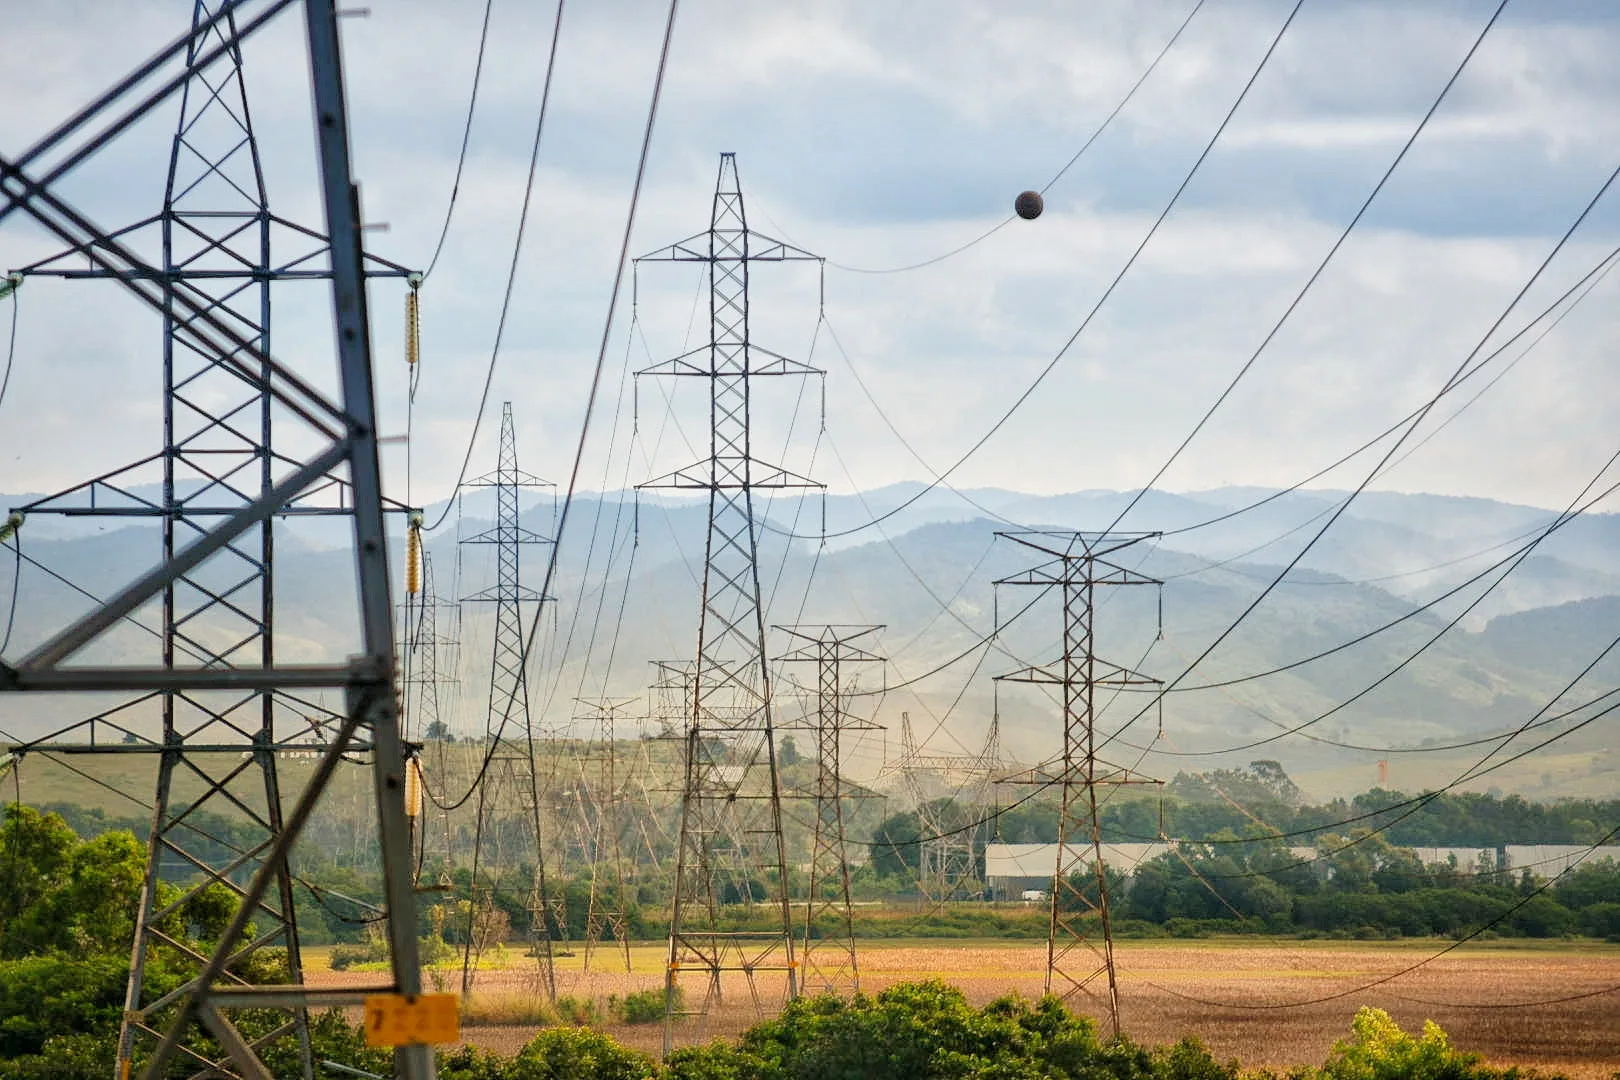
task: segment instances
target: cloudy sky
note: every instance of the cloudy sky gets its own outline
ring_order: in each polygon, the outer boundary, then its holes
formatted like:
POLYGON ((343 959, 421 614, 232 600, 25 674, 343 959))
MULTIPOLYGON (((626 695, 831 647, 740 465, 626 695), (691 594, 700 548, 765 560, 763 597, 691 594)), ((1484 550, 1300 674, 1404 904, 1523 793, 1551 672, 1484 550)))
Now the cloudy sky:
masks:
MULTIPOLYGON (((1207 0, 1118 118, 1046 192, 1046 212, 926 267, 882 274, 953 251, 1005 219, 1019 190, 1045 187, 1128 92, 1193 8, 1192 0, 770 3, 686 0, 680 10, 631 253, 643 253, 706 228, 718 152, 736 151, 752 226, 826 257, 824 319, 815 264, 757 269, 754 340, 825 369, 826 434, 820 433, 820 389, 776 379, 762 389, 755 448, 842 491, 921 479, 955 464, 1012 409, 1011 418, 952 474, 953 483, 1047 493, 1145 484, 1280 322, 1238 387, 1160 483, 1173 490, 1300 481, 1421 406, 1472 352, 1620 161, 1620 11, 1599 0, 1512 1, 1358 226, 1286 320, 1288 310, 1486 26, 1497 0, 1307 0, 1179 202, 1084 331, 1074 336, 1171 199, 1289 16, 1292 0, 1207 0)), ((524 466, 551 478, 567 476, 599 345, 667 8, 644 0, 601 0, 564 11, 554 86, 510 315, 472 471, 489 468, 500 401, 514 401, 524 466)), ((422 503, 448 495, 472 433, 518 223, 554 8, 496 0, 462 185, 442 259, 422 291, 424 369, 413 422, 411 498, 422 503)), ((1604 279, 1534 346, 1525 338, 1444 399, 1416 437, 1439 430, 1374 486, 1564 505, 1613 451, 1620 280, 1604 279)), ((12 388, 0 408, 0 491, 61 488, 157 449, 160 377, 157 322, 112 285, 33 280, 23 287, 12 388)), ((479 42, 482 2, 382 3, 343 23, 358 170, 375 250, 410 266, 426 265, 445 218, 479 42)), ((615 321, 581 486, 617 489, 685 463, 704 443, 698 390, 624 377, 705 338, 696 267, 647 265, 615 321)), ((0 1, 0 63, 8 88, 0 150, 15 155, 186 24, 189 4, 0 1)), ((298 16, 291 11, 247 46, 245 71, 275 210, 316 224, 307 82, 298 16)), ((115 228, 159 209, 175 108, 138 125, 63 188, 97 223, 115 228)), ((1489 353, 1620 244, 1620 192, 1596 209, 1493 339, 1489 353)), ((278 295, 275 352, 291 365, 329 383, 330 347, 317 287, 294 284, 278 295)), ((372 292, 381 398, 390 435, 407 427, 399 284, 384 280, 372 292)), ((0 224, 0 268, 28 264, 57 246, 17 214, 0 224)), ((1316 483, 1353 487, 1376 462, 1376 450, 1316 483)), ((391 446, 387 468, 396 493, 404 489, 404 447, 391 446)))

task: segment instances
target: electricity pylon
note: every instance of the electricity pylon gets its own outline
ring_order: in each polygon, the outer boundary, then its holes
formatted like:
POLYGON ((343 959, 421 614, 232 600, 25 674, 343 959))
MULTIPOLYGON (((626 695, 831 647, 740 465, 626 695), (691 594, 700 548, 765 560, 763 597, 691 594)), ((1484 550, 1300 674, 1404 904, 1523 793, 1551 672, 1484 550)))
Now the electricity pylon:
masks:
MULTIPOLYGON (((450 764, 448 725, 443 721, 441 688, 454 683, 459 634, 456 628, 458 618, 453 614, 446 632, 441 634, 439 616, 441 607, 457 613, 460 606, 446 603, 437 591, 431 553, 421 550, 420 590, 415 604, 407 606, 407 675, 405 682, 407 731, 416 739, 425 741, 427 782, 451 798, 455 781, 450 764)), ((418 839, 423 863, 431 853, 447 865, 454 854, 450 813, 434 800, 422 808, 422 836, 418 839)))
POLYGON ((994 719, 979 753, 959 754, 928 753, 916 736, 908 712, 901 712, 901 757, 896 767, 918 819, 922 836, 918 844, 918 887, 925 903, 933 907, 957 900, 972 899, 970 886, 978 880, 978 843, 980 830, 963 817, 983 811, 1000 770, 999 721, 994 719))
POLYGON ((752 383, 757 376, 820 375, 819 370, 755 346, 749 334, 749 279, 752 263, 820 259, 816 256, 749 229, 733 153, 721 154, 709 229, 637 261, 704 263, 708 268, 710 332, 708 343, 638 374, 705 378, 709 387, 710 441, 707 458, 639 486, 707 491, 708 525, 692 693, 685 719, 682 803, 666 981, 665 1052, 673 1047, 678 981, 681 971, 697 969, 706 979, 699 1020, 720 997, 722 972, 742 972, 757 1009, 760 1004, 758 975, 781 973, 787 999, 796 995, 797 987, 762 598, 759 582, 754 492, 764 490, 821 488, 818 483, 753 456, 752 383), (767 894, 774 912, 770 931, 736 932, 721 929, 721 905, 752 902, 767 894))
MULTIPOLYGON (((163 446, 152 455, 22 508, 24 513, 123 518, 157 522, 164 566, 177 566, 221 524, 277 498, 276 517, 350 513, 359 509, 357 489, 330 469, 289 497, 283 491, 287 475, 304 463, 278 450, 274 429, 312 416, 305 406, 292 407, 276 384, 308 388, 271 361, 272 297, 286 281, 337 281, 353 251, 338 252, 338 232, 297 225, 271 212, 246 90, 236 5, 222 0, 195 0, 189 33, 166 51, 184 72, 145 108, 178 91, 180 120, 170 146, 163 205, 157 214, 100 237, 62 203, 52 230, 72 245, 68 251, 21 269, 22 276, 121 280, 142 294, 162 314, 163 446)), ((291 684, 190 686, 172 677, 102 714, 53 734, 48 747, 160 756, 143 889, 117 1056, 126 1071, 139 1046, 159 1037, 154 1015, 171 999, 148 991, 145 972, 152 948, 164 947, 199 975, 207 959, 174 945, 158 924, 176 905, 162 889, 177 888, 182 901, 207 888, 240 899, 255 934, 221 974, 270 947, 284 950, 284 982, 301 983, 302 965, 293 901, 293 878, 283 853, 270 857, 287 828, 275 756, 282 750, 330 738, 341 716, 295 696, 291 684), (226 857, 192 825, 198 812, 224 813, 243 825, 249 842, 226 857), (237 883, 245 871, 268 866, 274 886, 249 902, 237 883), (93 740, 96 721, 124 733, 126 741, 107 747, 93 740), (162 733, 155 741, 143 729, 155 714, 162 733)), ((270 516, 263 514, 161 583, 160 663, 163 669, 275 670, 274 532, 270 516)), ((271 1033, 250 1043, 255 1051, 286 1035, 296 1038, 304 1077, 312 1076, 305 1012, 295 1006, 271 1033)), ((406 276, 404 267, 358 254, 360 275, 406 276)), ((22 176, 9 177, 7 211, 21 204, 22 176)), ((250 34, 265 21, 244 16, 250 34)), ((311 26, 323 16, 311 5, 311 26)))
POLYGON ((594 953, 608 933, 621 951, 625 972, 631 971, 623 845, 625 794, 619 761, 616 726, 627 708, 638 700, 630 699, 577 700, 585 711, 576 719, 590 720, 594 737, 586 742, 578 758, 578 790, 582 795, 585 859, 589 887, 585 928, 583 969, 589 972, 594 953))
MULTIPOLYGON (((164 481, 160 502, 133 492, 132 470, 118 470, 78 489, 92 511, 112 504, 162 522, 163 559, 14 663, 0 663, 0 692, 131 692, 162 707, 161 781, 117 1067, 128 1075, 135 1036, 157 1035, 142 1076, 167 1077, 181 1064, 202 1076, 268 1077, 260 1051, 301 1030, 300 1017, 317 996, 300 985, 286 858, 347 752, 366 745, 372 756, 392 977, 370 991, 409 1011, 423 1002, 404 794, 406 766, 395 685, 395 645, 378 451, 359 194, 352 175, 336 10, 332 0, 304 0, 324 229, 300 231, 312 249, 296 261, 269 266, 264 228, 285 223, 267 212, 245 108, 240 76, 241 42, 287 6, 273 6, 236 22, 236 5, 197 3, 191 29, 20 156, 0 158, 0 221, 21 209, 88 264, 78 275, 113 279, 164 318, 166 431, 163 450, 145 461, 164 481), (270 654, 267 521, 300 510, 301 499, 340 488, 349 506, 358 590, 360 653, 347 663, 285 665, 270 654), (154 925, 168 916, 172 895, 156 902, 167 853, 186 858, 184 823, 169 800, 168 781, 181 765, 202 779, 205 796, 236 807, 262 834, 225 866, 196 860, 192 882, 221 886, 237 899, 233 916, 204 958, 154 925), (115 234, 101 228, 53 190, 59 179, 177 93, 185 95, 164 212, 115 234), (266 274, 330 280, 340 399, 333 400, 267 353, 266 274), (275 737, 268 693, 295 690, 343 690, 347 702, 324 755, 292 806, 283 813, 274 771, 275 737), (158 665, 65 664, 147 603, 162 599, 164 652, 158 665), (139 968, 157 947, 194 966, 190 978, 160 1000, 145 998, 139 968), (181 210, 181 201, 234 174, 245 160, 252 175, 237 213, 181 210), (244 986, 239 967, 274 942, 288 946, 288 984, 244 986), (315 442, 309 457, 288 457, 268 445, 270 406, 315 442), (236 129, 234 149, 198 150, 204 114, 236 129), (136 252, 143 226, 156 226, 164 245, 156 263, 136 252), (218 374, 248 395, 227 399, 203 388, 218 374), (249 776, 262 805, 250 809, 230 785, 249 776), (239 626, 236 639, 202 632, 207 618, 239 626), (207 773, 209 751, 232 765, 207 773), (209 164, 182 180, 179 169, 195 167, 191 154, 209 164), (151 74, 184 69, 155 85, 151 74)), ((418 1043, 396 1051, 396 1073, 409 1080, 433 1077, 431 1049, 418 1043)), ((325 1004, 360 1004, 361 993, 339 990, 317 995, 325 1004)))
POLYGON ((1160 681, 1098 658, 1095 648, 1096 588, 1142 585, 1162 586, 1162 582, 1110 561, 1119 552, 1160 533, 1000 532, 1002 536, 1048 557, 1030 570, 996 581, 996 585, 1034 586, 1058 592, 1062 609, 1063 653, 1058 660, 997 677, 1002 680, 1060 686, 1063 712, 1063 750, 1058 770, 1038 769, 1013 781, 1060 787, 1057 853, 1051 887, 1047 967, 1044 990, 1067 1001, 1083 994, 1103 1003, 1113 1035, 1119 1034, 1119 1008, 1111 929, 1110 903, 1098 813, 1098 788, 1151 782, 1097 756, 1096 692, 1099 687, 1124 688, 1157 686, 1160 681), (1086 847, 1093 884, 1088 889, 1084 864, 1071 873, 1070 848, 1077 840, 1086 847))
POLYGON ((495 525, 460 542, 495 546, 497 569, 496 583, 465 598, 466 602, 494 604, 495 612, 493 654, 486 723, 487 770, 478 786, 475 848, 473 855, 467 938, 463 961, 462 993, 471 992, 476 966, 473 927, 477 919, 481 888, 491 895, 502 886, 506 802, 515 800, 533 843, 528 903, 531 922, 529 930, 542 991, 550 999, 556 994, 552 942, 554 903, 546 877, 542 798, 537 771, 536 743, 526 679, 524 605, 540 605, 551 599, 522 583, 521 552, 525 546, 550 544, 554 541, 522 526, 520 519, 520 491, 551 484, 519 468, 511 403, 502 406, 497 469, 469 483, 472 487, 489 487, 496 495, 495 525), (495 865, 485 881, 479 878, 487 841, 495 865))
POLYGON ((878 726, 849 714, 843 665, 882 662, 882 658, 856 643, 881 630, 881 626, 800 625, 776 627, 796 639, 794 648, 777 658, 782 663, 814 663, 817 667, 814 722, 805 725, 815 732, 817 753, 812 846, 802 948, 803 990, 827 993, 852 993, 859 990, 859 970, 854 941, 849 866, 846 849, 844 810, 846 801, 870 794, 844 781, 841 770, 841 737, 845 731, 875 730, 878 726), (828 916, 838 919, 839 936, 822 938, 815 923, 828 916))

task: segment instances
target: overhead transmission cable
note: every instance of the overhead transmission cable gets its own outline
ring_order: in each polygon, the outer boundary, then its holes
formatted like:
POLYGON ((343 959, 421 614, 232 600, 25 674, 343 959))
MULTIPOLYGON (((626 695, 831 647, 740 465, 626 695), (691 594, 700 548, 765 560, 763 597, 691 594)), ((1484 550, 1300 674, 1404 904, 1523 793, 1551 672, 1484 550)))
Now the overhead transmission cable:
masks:
POLYGON ((1133 496, 1106 531, 1114 530, 1174 464, 1230 396, 1284 327, 1364 217, 1438 111, 1500 17, 1510 0, 1500 0, 1498 5, 1413 131, 1345 227, 1278 319, 1220 394, 1187 435, 1144 486, 1133 496))
MULTIPOLYGON (((1179 40, 1188 26, 1207 0, 1197 0, 1170 37, 1127 91, 1067 162, 1039 190, 1043 195, 1065 175, 1103 134, 1131 101, 1179 40)), ((875 268, 854 266, 828 260, 828 265, 845 272, 869 275, 884 275, 911 271, 940 263, 976 246, 1011 223, 1017 215, 1009 215, 972 239, 937 256, 900 266, 875 268)))
POLYGON ((0 406, 4 403, 14 365, 20 310, 18 296, 18 289, 22 279, 20 274, 13 273, 0 280, 0 297, 4 297, 8 292, 11 305, 11 316, 8 334, 8 342, 4 369, 0 373, 0 406))
MULTIPOLYGON (((1573 285, 1518 330, 1503 344, 1471 365, 1463 375, 1441 387, 1434 396, 1390 426, 1323 468, 1287 487, 1248 504, 1199 523, 1163 531, 1163 537, 1180 535, 1218 524, 1259 508, 1300 489, 1373 448, 1460 387, 1583 289, 1589 292, 1595 279, 1607 274, 1620 258, 1620 246, 1607 254, 1573 285)), ((982 636, 967 650, 954 656, 941 665, 899 686, 922 681, 944 670, 992 641, 999 631, 1012 624, 1033 607, 1046 590, 1039 590, 996 630, 982 636)), ((1330 513, 1331 507, 1253 550, 1262 549, 1330 513)), ((1561 320, 1587 293, 1583 293, 1556 317, 1561 320)), ((1535 534, 1545 526, 1539 526, 1508 542, 1515 542, 1535 534)), ((870 691, 854 691, 851 696, 857 696, 870 691)), ((1209 564, 1216 568, 1229 560, 1209 564)))
POLYGON ((521 207, 494 337, 472 429, 456 480, 440 514, 432 523, 423 527, 423 531, 432 532, 439 528, 448 516, 456 495, 464 484, 488 402, 510 311, 529 216, 554 75, 565 0, 558 0, 543 83, 540 107, 534 131, 521 207))
POLYGON ((1167 203, 1077 328, 991 427, 950 465, 917 491, 872 521, 840 530, 826 532, 821 536, 793 537, 799 539, 838 538, 858 533, 902 512, 948 479, 984 447, 1035 393, 1070 350, 1118 288, 1179 202, 1255 85, 1305 1, 1297 0, 1236 98, 1167 203))
MULTIPOLYGON (((1432 609, 1482 580, 1492 572, 1507 567, 1498 578, 1488 586, 1418 651, 1422 652, 1452 628, 1481 602, 1547 538, 1620 489, 1620 482, 1612 484, 1585 502, 1581 502, 1620 456, 1617 450, 1569 505, 1530 539, 1500 559, 1435 597, 1368 631, 1316 653, 1265 670, 1231 678, 1175 688, 1173 692, 1184 693, 1229 687, 1281 674, 1323 659, 1363 643, 1432 609)), ((1262 744, 1250 744, 1233 750, 1246 750, 1262 744)), ((1396 672, 1418 654, 1397 665, 1396 672)), ((1335 706, 1335 711, 1349 702, 1335 706)))
MULTIPOLYGON (((563 539, 576 492, 602 377, 606 366, 607 351, 622 284, 630 244, 668 62, 679 0, 670 0, 660 53, 615 273, 601 339, 565 495, 557 521, 557 528, 539 595, 549 595, 554 581, 563 539)), ((544 608, 541 604, 532 617, 518 658, 518 679, 526 679, 544 608)), ((493 760, 496 741, 492 741, 467 793, 450 805, 439 803, 440 809, 454 809, 469 799, 481 786, 493 760)), ((501 721, 502 730, 509 720, 513 702, 509 700, 501 721)))
MULTIPOLYGON (((1110 737, 1116 737, 1181 684, 1199 665, 1219 648, 1276 589, 1367 488, 1419 427, 1441 397, 1437 394, 1427 402, 1362 481, 1334 510, 1328 519, 1282 569, 1216 638, 1207 645, 1181 673, 1160 687, 1149 703, 1110 737)), ((1445 383, 1443 389, 1452 388, 1547 270, 1620 176, 1620 167, 1616 167, 1520 289, 1445 383)))
MULTIPOLYGON (((899 513, 943 483, 984 446, 1030 398, 1092 322, 1180 198, 1240 106, 1302 5, 1297 2, 1245 87, 1177 191, 1135 251, 1076 330, 1031 383, 993 425, 950 466, 906 500, 883 514, 884 519, 899 513)), ((1173 463, 1236 387, 1311 289, 1428 124, 1499 17, 1509 0, 1502 0, 1491 17, 1399 153, 1285 313, 1198 424, 1150 481, 1116 518, 1115 527, 1173 463)), ((856 533, 877 523, 872 521, 827 535, 835 537, 856 533)))
MULTIPOLYGON (((1550 317, 1551 321, 1516 357, 1483 388, 1451 414, 1444 423, 1449 423, 1473 404, 1526 356, 1587 297, 1595 286, 1609 275, 1620 260, 1620 245, 1609 251, 1581 277, 1498 347, 1475 363, 1460 377, 1443 388, 1434 401, 1449 395, 1505 353, 1515 343, 1550 317)), ((1272 503, 1329 474, 1373 448, 1414 419, 1432 402, 1426 402, 1360 445, 1324 467, 1292 484, 1242 506, 1197 523, 1163 530, 1161 535, 1168 538, 1212 527, 1272 503)), ((1413 447, 1379 471, 1381 476, 1412 452, 1413 447)), ((1295 529, 1251 550, 1250 554, 1292 534, 1295 529)), ((1210 564, 1218 567, 1229 559, 1210 564)), ((1306 525, 1320 516, 1307 519, 1306 525)), ((1433 436, 1431 431, 1423 441, 1433 436)))
POLYGON ((432 255, 422 276, 425 281, 433 272, 443 251, 457 203, 460 186, 467 157, 471 133, 481 81, 491 18, 493 0, 486 0, 483 13, 472 83, 454 177, 441 230, 432 255))

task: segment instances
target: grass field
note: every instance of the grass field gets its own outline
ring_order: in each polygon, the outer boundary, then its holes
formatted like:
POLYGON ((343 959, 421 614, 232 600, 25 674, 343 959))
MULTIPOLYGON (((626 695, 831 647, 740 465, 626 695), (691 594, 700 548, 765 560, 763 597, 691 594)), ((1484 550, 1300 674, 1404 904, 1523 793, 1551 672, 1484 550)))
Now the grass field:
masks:
MULTIPOLYGON (((1494 1064, 1537 1066, 1583 1080, 1608 1080, 1620 1066, 1620 992, 1594 993, 1620 984, 1620 945, 1502 942, 1466 946, 1407 972, 1444 946, 1434 942, 1347 943, 1237 940, 1124 942, 1116 946, 1123 1026, 1140 1043, 1163 1043, 1194 1034, 1222 1058, 1235 1057, 1246 1065, 1320 1064, 1362 1004, 1384 1008, 1411 1031, 1434 1018, 1460 1048, 1481 1052, 1494 1064)), ((862 988, 873 992, 893 983, 937 977, 960 987, 975 1004, 1014 991, 1033 997, 1041 993, 1045 961, 1044 944, 987 941, 937 943, 913 942, 862 943, 859 955, 862 988)), ((621 953, 603 949, 587 974, 577 953, 557 960, 558 994, 604 1003, 608 995, 662 986, 663 944, 635 945, 628 974, 621 953)), ((735 1034, 758 1019, 741 975, 727 975, 725 1004, 710 1018, 703 1036, 735 1034)), ((514 952, 508 969, 479 972, 475 990, 489 1000, 532 993, 533 968, 514 952)), ((514 1051, 533 1031, 521 1025, 468 1027, 467 1041, 494 1049, 514 1051)), ((656 1053, 662 1040, 659 1025, 629 1026, 608 1019, 602 1026, 622 1042, 656 1053)), ((322 971, 324 950, 310 950, 308 979, 320 985, 375 980, 375 975, 322 971)), ((759 993, 768 1006, 780 999, 782 986, 760 977, 759 993)), ((446 989, 459 989, 459 967, 440 973, 446 989)), ((701 998, 702 987, 692 977, 686 990, 690 998, 701 998)), ((1075 1007, 1099 1015, 1094 1004, 1081 999, 1075 1007)))

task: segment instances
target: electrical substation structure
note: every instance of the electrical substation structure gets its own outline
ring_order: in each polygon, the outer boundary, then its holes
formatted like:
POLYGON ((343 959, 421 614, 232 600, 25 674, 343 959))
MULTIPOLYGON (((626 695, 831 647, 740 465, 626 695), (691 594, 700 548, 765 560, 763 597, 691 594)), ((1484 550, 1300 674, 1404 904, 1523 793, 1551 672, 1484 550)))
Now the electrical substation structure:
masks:
MULTIPOLYGON (((148 852, 117 1057, 121 1075, 144 1053, 155 1076, 178 1056, 203 1073, 262 1075, 261 1050, 294 1038, 304 1080, 312 1078, 302 966, 288 853, 344 752, 373 753, 396 991, 419 992, 392 629, 364 291, 368 276, 409 276, 405 268, 363 253, 357 189, 352 186, 335 10, 330 0, 305 3, 326 222, 321 229, 296 224, 271 212, 243 74, 242 41, 290 4, 242 15, 226 0, 195 0, 188 32, 22 156, 0 161, 1 219, 20 208, 68 246, 65 252, 21 269, 21 276, 119 281, 162 317, 162 446, 155 454, 19 509, 23 512, 150 522, 161 533, 159 565, 0 673, 0 691, 95 691, 132 697, 28 745, 29 752, 153 754, 159 760, 148 852), (275 658, 274 516, 341 515, 353 518, 363 653, 349 665, 289 667, 275 658), (116 231, 101 230, 51 190, 54 184, 132 124, 176 96, 180 105, 160 212, 116 231), (328 282, 334 297, 342 403, 335 403, 271 357, 272 297, 286 282, 328 282), (159 657, 153 666, 110 668, 59 664, 154 599, 161 603, 159 657), (238 907, 212 958, 170 938, 163 923, 198 892, 220 886, 238 907), (326 752, 293 809, 284 809, 276 755, 291 749, 326 752), (157 995, 146 986, 146 961, 160 947, 191 969, 178 991, 157 995), (268 949, 285 950, 284 986, 248 989, 236 973, 268 949), (208 810, 242 821, 247 844, 223 845, 196 822, 208 810), (249 1004, 282 1018, 247 1035, 224 1011, 249 1004), (325 447, 309 458, 282 453, 278 435, 287 427, 325 447), (211 1058, 181 1041, 200 1022, 222 1052, 211 1058), (330 711, 305 696, 326 689, 347 692, 345 712, 330 711)), ((402 1069, 419 1078, 432 1072, 426 1050, 402 1052, 402 1069)))
POLYGON ((1033 568, 997 581, 996 585, 1037 587, 1058 592, 1062 615, 1063 655, 1057 660, 999 676, 998 680, 1058 686, 1062 697, 1062 755, 1056 769, 1036 769, 1012 781, 1058 787, 1060 801, 1056 860, 1051 887, 1047 966, 1044 991, 1068 1002, 1083 995, 1102 1005, 1114 1036, 1120 1032, 1118 995, 1111 932, 1110 904, 1098 813, 1098 790, 1133 784, 1157 783, 1097 756, 1097 690, 1157 687, 1160 681, 1098 657, 1095 647, 1096 588, 1163 584, 1112 561, 1118 553, 1161 534, 1016 531, 996 534, 1047 557, 1033 568))
POLYGON ((469 482, 466 486, 493 490, 496 504, 494 526, 461 540, 464 544, 493 545, 496 557, 496 583, 464 598, 464 602, 494 605, 493 652, 485 734, 486 772, 477 786, 475 835, 463 957, 462 994, 470 994, 487 933, 481 922, 493 913, 495 894, 510 887, 505 875, 512 863, 524 856, 531 858, 526 892, 531 948, 537 961, 539 989, 549 1000, 556 995, 552 940, 558 927, 567 925, 560 912, 561 896, 553 892, 546 873, 544 792, 539 775, 537 747, 528 693, 524 617, 525 605, 541 605, 552 599, 522 583, 522 548, 555 542, 521 525, 521 491, 552 486, 548 482, 519 468, 511 402, 502 405, 497 470, 469 482))
POLYGON ((695 1013, 697 1027, 720 997, 723 972, 741 972, 756 1008, 761 1007, 759 977, 780 975, 786 998, 796 997, 798 987, 777 766, 772 699, 758 563, 755 491, 820 488, 821 484, 753 456, 752 381, 759 376, 820 376, 820 370, 755 346, 749 334, 749 276, 754 263, 820 258, 749 229, 733 153, 721 155, 708 230, 636 260, 707 265, 711 333, 707 344, 637 374, 707 379, 709 388, 710 440, 708 457, 639 486, 648 489, 682 489, 708 492, 708 518, 696 653, 684 730, 681 811, 666 979, 665 1051, 672 1049, 678 1020, 690 1013, 676 1006, 681 973, 696 971, 706 984, 695 1013), (763 893, 772 912, 770 931, 722 930, 721 905, 756 905, 763 893))
POLYGON ((793 638, 794 647, 776 659, 781 663, 811 663, 816 665, 815 712, 803 726, 814 732, 817 750, 815 787, 810 794, 814 807, 811 853, 801 957, 802 972, 801 989, 813 993, 851 994, 859 990, 859 970, 855 944, 844 814, 846 801, 874 794, 844 780, 841 767, 842 736, 847 732, 878 729, 878 725, 849 714, 844 669, 846 665, 881 663, 883 658, 864 647, 862 640, 881 631, 884 627, 817 624, 776 627, 793 638), (838 921, 838 937, 819 937, 816 923, 830 916, 838 921))

